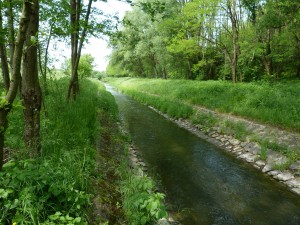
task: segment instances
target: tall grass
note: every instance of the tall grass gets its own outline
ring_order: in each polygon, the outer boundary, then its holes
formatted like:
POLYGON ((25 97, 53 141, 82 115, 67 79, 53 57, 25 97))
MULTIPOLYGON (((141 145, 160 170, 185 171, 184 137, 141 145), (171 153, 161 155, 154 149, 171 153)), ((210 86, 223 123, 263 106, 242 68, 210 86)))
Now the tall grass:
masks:
POLYGON ((268 83, 243 83, 233 84, 229 82, 219 81, 201 81, 179 80, 138 79, 132 78, 120 78, 118 79, 108 78, 109 82, 121 89, 129 92, 138 92, 149 95, 160 96, 170 101, 203 106, 221 112, 229 113, 266 123, 277 126, 297 131, 300 131, 300 81, 290 82, 284 82, 272 84, 268 83))
POLYGON ((95 166, 95 140, 98 128, 97 114, 99 110, 108 110, 109 104, 104 87, 98 85, 86 80, 82 82, 81 92, 76 101, 66 102, 65 95, 67 84, 66 79, 49 82, 49 95, 45 96, 45 111, 42 112, 41 129, 42 146, 40 159, 27 159, 23 149, 22 138, 22 112, 20 108, 13 111, 10 116, 10 125, 7 135, 6 145, 13 150, 10 161, 4 165, 3 171, 0 172, 0 224, 86 224, 86 210, 90 205, 92 195, 90 185, 95 166))

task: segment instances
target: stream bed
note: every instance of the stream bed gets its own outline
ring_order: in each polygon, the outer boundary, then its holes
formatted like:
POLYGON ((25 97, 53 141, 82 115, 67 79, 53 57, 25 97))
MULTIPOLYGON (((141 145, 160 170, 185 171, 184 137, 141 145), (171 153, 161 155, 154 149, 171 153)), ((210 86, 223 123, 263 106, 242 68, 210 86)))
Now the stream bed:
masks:
POLYGON ((219 148, 203 140, 186 130, 177 126, 149 108, 116 91, 107 84, 106 89, 113 94, 118 105, 121 119, 129 133, 134 144, 138 149, 150 172, 158 175, 167 201, 171 206, 171 210, 183 225, 246 225, 250 224, 261 225, 300 225, 300 200, 299 196, 287 190, 285 186, 267 176, 219 148))

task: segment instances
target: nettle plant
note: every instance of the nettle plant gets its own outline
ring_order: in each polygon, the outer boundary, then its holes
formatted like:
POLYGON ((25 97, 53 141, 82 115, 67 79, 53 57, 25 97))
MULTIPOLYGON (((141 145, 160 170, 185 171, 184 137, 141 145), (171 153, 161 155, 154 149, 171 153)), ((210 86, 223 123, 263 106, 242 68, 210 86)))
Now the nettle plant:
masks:
POLYGON ((11 161, 3 165, 3 169, 0 173, 0 224, 82 224, 87 224, 84 220, 80 209, 88 205, 90 196, 83 191, 77 189, 75 181, 68 178, 68 171, 62 168, 59 170, 54 170, 52 165, 47 161, 39 162, 33 160, 25 160, 17 162, 11 161))
POLYGON ((165 195, 161 193, 153 191, 155 187, 153 180, 139 171, 139 174, 132 174, 127 177, 129 178, 124 180, 121 186, 121 192, 123 196, 123 205, 126 217, 129 223, 133 225, 138 225, 153 224, 159 219, 167 217, 167 213, 163 202, 165 195))

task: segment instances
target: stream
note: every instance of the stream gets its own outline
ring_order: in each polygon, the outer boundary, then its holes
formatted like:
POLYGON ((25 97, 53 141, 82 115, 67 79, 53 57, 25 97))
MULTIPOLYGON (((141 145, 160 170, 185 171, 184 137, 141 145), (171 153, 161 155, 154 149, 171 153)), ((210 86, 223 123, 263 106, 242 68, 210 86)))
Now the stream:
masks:
POLYGON ((261 225, 300 225, 300 197, 289 191, 280 183, 271 179, 251 166, 237 159, 233 156, 169 121, 146 106, 139 103, 124 95, 117 92, 107 84, 106 89, 113 94, 119 107, 120 117, 129 133, 134 144, 138 149, 150 172, 158 175, 163 191, 166 195, 166 200, 171 206, 171 210, 182 225, 246 225, 250 224, 261 225))

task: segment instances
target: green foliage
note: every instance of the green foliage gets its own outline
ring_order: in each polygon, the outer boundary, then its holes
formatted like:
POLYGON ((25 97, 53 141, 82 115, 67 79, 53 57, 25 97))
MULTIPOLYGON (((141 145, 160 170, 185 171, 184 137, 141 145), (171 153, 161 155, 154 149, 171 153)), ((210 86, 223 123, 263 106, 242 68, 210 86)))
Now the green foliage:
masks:
POLYGON ((141 0, 136 3, 139 7, 133 7, 132 11, 126 14, 121 31, 118 32, 117 38, 111 38, 111 43, 114 50, 110 60, 110 66, 107 71, 111 76, 128 75, 135 77, 161 77, 178 78, 206 80, 211 79, 222 79, 227 80, 231 79, 233 51, 232 21, 233 5, 235 5, 236 19, 238 32, 237 37, 238 52, 237 75, 239 81, 292 79, 299 78, 299 70, 300 66, 299 59, 300 46, 299 31, 300 24, 299 12, 300 2, 291 0, 279 1, 271 0, 267 1, 257 0, 250 0, 234 1, 209 0, 177 1, 173 0, 141 0))
POLYGON ((78 73, 80 77, 91 77, 93 73, 94 65, 93 66, 95 58, 90 54, 83 54, 80 58, 79 64, 78 67, 78 73))
POLYGON ((20 124, 22 113, 20 108, 14 109, 10 116, 10 124, 6 142, 6 146, 12 149, 11 154, 11 161, 5 164, 0 174, 0 224, 11 224, 15 222, 19 224, 87 224, 86 211, 91 203, 91 179, 95 179, 94 175, 95 163, 95 138, 98 128, 97 114, 101 111, 111 111, 115 120, 117 116, 117 109, 115 105, 111 106, 114 101, 112 96, 106 92, 104 87, 87 80, 82 81, 82 90, 76 101, 65 103, 65 89, 69 83, 67 79, 49 81, 49 95, 45 96, 46 114, 42 114, 41 127, 42 144, 41 157, 35 160, 26 159, 25 149, 21 141, 23 133, 20 124))
POLYGON ((162 218, 167 217, 167 213, 163 203, 164 194, 158 192, 154 192, 155 185, 152 179, 143 174, 140 170, 137 174, 129 174, 124 180, 121 185, 121 191, 123 198, 123 207, 127 218, 129 223, 133 225, 155 224, 156 221, 162 218))
MULTIPOLYGON (((134 79, 123 78, 121 79, 109 80, 116 86, 130 95, 134 95, 143 102, 147 102, 162 111, 167 112, 165 107, 169 102, 181 106, 176 108, 179 112, 182 105, 184 110, 189 104, 198 105, 222 112, 231 113, 244 117, 271 124, 277 126, 299 131, 300 129, 300 108, 297 106, 300 105, 300 84, 298 81, 277 83, 273 84, 264 82, 258 83, 240 83, 234 85, 228 82, 216 81, 207 81, 203 82, 183 80, 164 80, 134 79), (144 96, 148 96, 146 101, 144 96)), ((190 117, 193 112, 192 110, 187 110, 186 117, 190 117)), ((179 113, 177 116, 185 115, 179 113)), ((241 130, 244 128, 237 128, 241 130)))
POLYGON ((3 169, 0 173, 0 180, 1 186, 0 190, 1 196, 0 206, 1 210, 1 221, 4 223, 11 221, 22 224, 38 224, 41 218, 45 218, 53 213, 60 211, 63 211, 65 215, 71 215, 84 216, 77 211, 82 207, 84 207, 89 204, 90 196, 83 191, 75 189, 76 186, 74 180, 70 179, 70 173, 67 168, 60 166, 59 168, 50 161, 46 160, 40 162, 32 160, 25 160, 21 161, 11 161, 5 164, 3 169))
MULTIPOLYGON (((80 58, 79 64, 78 67, 78 75, 82 78, 93 77, 94 69, 94 57, 90 54, 83 54, 80 58)), ((72 60, 68 59, 62 64, 62 70, 63 70, 65 75, 70 75, 71 73, 71 61, 72 60)))

